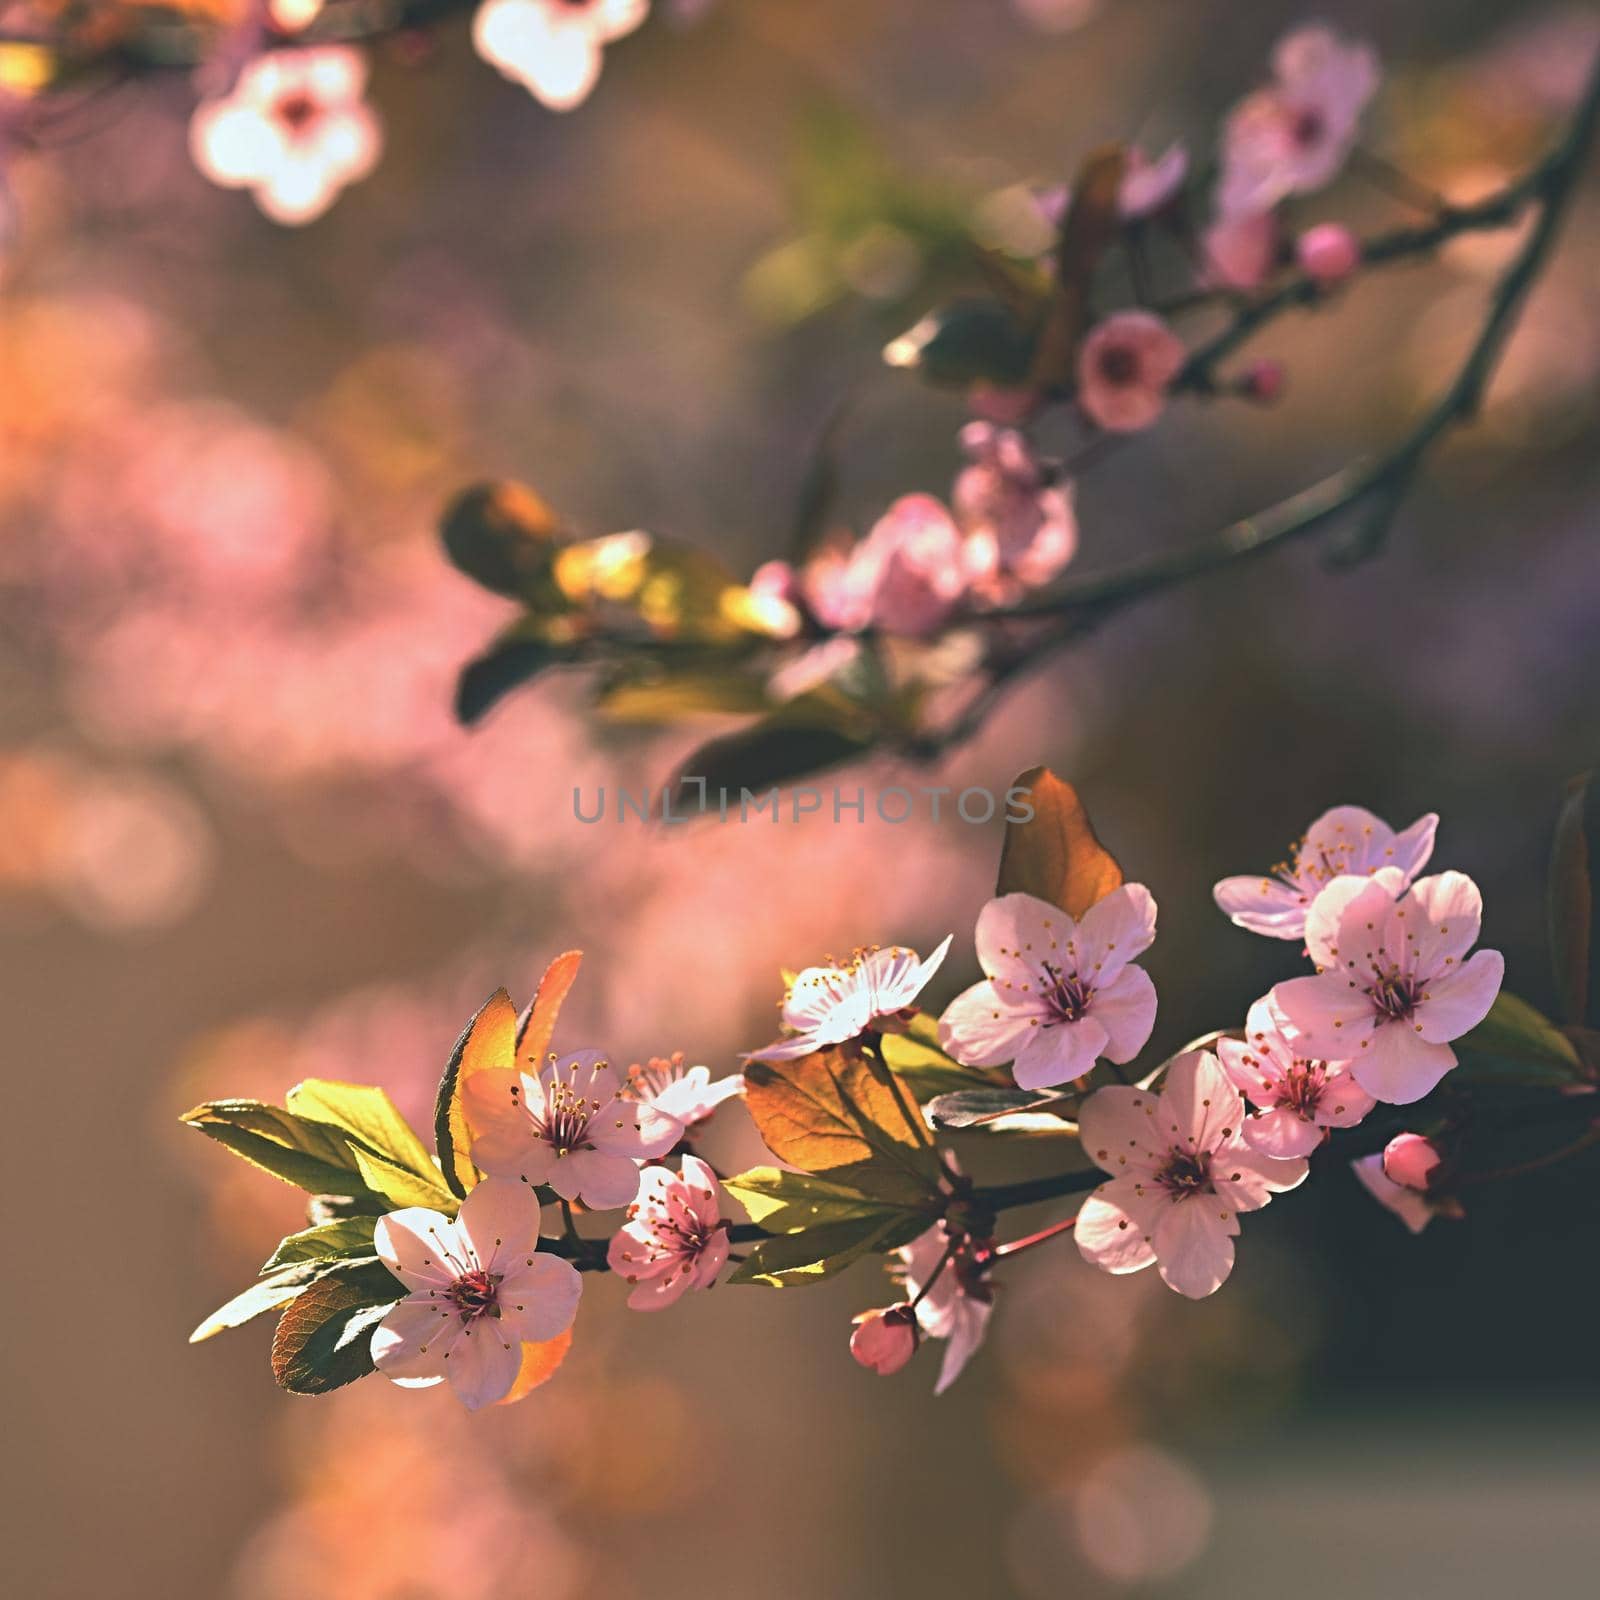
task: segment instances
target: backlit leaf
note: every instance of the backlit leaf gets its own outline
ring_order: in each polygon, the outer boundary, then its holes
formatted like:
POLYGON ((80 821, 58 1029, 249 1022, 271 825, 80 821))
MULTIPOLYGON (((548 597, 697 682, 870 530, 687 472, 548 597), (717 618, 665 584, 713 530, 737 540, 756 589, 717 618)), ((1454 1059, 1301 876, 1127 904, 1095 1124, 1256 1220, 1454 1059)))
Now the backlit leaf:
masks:
POLYGON ((297 1394, 320 1394, 339 1388, 375 1370, 370 1351, 372 1331, 405 1292, 403 1286, 382 1266, 355 1272, 330 1275, 315 1283, 293 1301, 284 1312, 274 1336, 271 1355, 273 1373, 280 1386, 297 1394))
POLYGON ((897 1209, 825 1224, 757 1242, 727 1281, 734 1283, 758 1283, 775 1287, 795 1286, 823 1281, 869 1253, 882 1253, 910 1242, 929 1226, 928 1217, 897 1209))
POLYGON ((307 1262, 321 1262, 334 1258, 374 1255, 374 1233, 377 1217, 367 1215, 338 1219, 313 1226, 284 1238, 262 1269, 264 1274, 275 1272, 284 1267, 307 1262))
POLYGON ((551 1340, 538 1342, 524 1342, 522 1346, 522 1363, 517 1377, 510 1391, 496 1404, 507 1405, 521 1400, 552 1377, 565 1359, 570 1349, 573 1329, 569 1328, 551 1340))
POLYGON ((841 1183, 764 1165, 723 1179, 723 1186, 740 1201, 752 1221, 773 1234, 792 1233, 835 1222, 872 1217, 882 1218, 888 1210, 896 1210, 841 1183))
POLYGON ((998 896, 1020 891, 1054 904, 1075 918, 1124 882, 1122 868, 1098 840, 1083 805, 1073 787, 1042 766, 1021 774, 1011 787, 1026 790, 1034 814, 1028 822, 1007 822, 996 891, 998 896))
POLYGON ((457 1198, 464 1198, 477 1181, 477 1174, 469 1159, 470 1135, 461 1106, 459 1087, 462 1078, 484 1069, 508 1069, 514 1065, 518 1027, 516 1011, 505 989, 499 988, 489 997, 457 1039, 436 1094, 434 1130, 441 1171, 446 1185, 457 1198))
POLYGON ((559 546, 561 527, 556 514, 534 490, 513 481, 480 484, 463 492, 445 513, 441 537, 452 564, 489 590, 516 598, 532 599, 548 584, 552 561, 559 546))
POLYGON ((182 1120, 264 1170, 312 1193, 349 1194, 359 1201, 366 1191, 349 1139, 341 1128, 256 1101, 239 1099, 207 1102, 184 1114, 182 1120))
POLYGON ((382 1087, 312 1078, 293 1086, 285 1097, 286 1107, 293 1113, 344 1128, 364 1144, 397 1165, 426 1176, 436 1177, 431 1155, 382 1087))
POLYGON ((1463 1060, 1464 1077, 1503 1076, 1550 1082, 1571 1082, 1584 1076, 1578 1053, 1571 1040, 1536 1008, 1503 989, 1485 1019, 1457 1041, 1458 1052, 1484 1060, 1463 1060))
POLYGON ((536 1074, 545 1066, 560 1010, 578 975, 583 957, 580 950, 571 950, 559 955, 549 964, 536 989, 534 997, 518 1022, 516 1041, 516 1056, 524 1071, 536 1074))

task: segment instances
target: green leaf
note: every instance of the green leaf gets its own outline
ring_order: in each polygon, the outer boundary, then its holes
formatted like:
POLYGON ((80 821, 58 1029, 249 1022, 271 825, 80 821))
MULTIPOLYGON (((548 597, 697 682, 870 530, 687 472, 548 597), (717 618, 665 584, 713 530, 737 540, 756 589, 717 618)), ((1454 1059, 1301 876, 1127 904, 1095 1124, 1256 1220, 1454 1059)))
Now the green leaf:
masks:
MULTIPOLYGON (((726 791, 730 808, 737 807, 743 789, 760 800, 778 786, 859 758, 874 747, 871 730, 839 724, 806 724, 778 715, 703 745, 684 762, 674 786, 674 814, 690 815, 704 792, 708 809, 717 809, 719 791, 726 791)), ((770 803, 781 805, 781 796, 770 803)))
POLYGON ((370 1353, 371 1332, 403 1294, 403 1286, 383 1267, 326 1276, 307 1289, 286 1308, 274 1336, 271 1355, 272 1372, 281 1387, 298 1394, 321 1394, 343 1386, 375 1370, 370 1353))
POLYGON ((447 1187, 440 1173, 433 1171, 425 1175, 406 1168, 360 1145, 354 1145, 353 1150, 360 1173, 367 1187, 397 1208, 422 1207, 453 1216, 457 1208, 457 1199, 447 1187))
MULTIPOLYGON (((946 1129, 967 1129, 999 1123, 1000 1119, 1062 1106, 1066 1098, 1013 1088, 985 1087, 944 1094, 931 1101, 928 1108, 937 1126, 946 1129)), ((1071 1121, 1050 1116, 1058 1131, 1071 1132, 1074 1125, 1071 1121)))
POLYGON ((891 1204, 917 1208, 938 1195, 939 1161, 913 1109, 905 1105, 888 1071, 861 1056, 828 1049, 794 1061, 751 1063, 745 1072, 746 1104, 768 1149, 783 1162, 891 1204))
MULTIPOLYGON (((787 1234, 837 1222, 871 1217, 881 1219, 904 1208, 890 1207, 841 1183, 764 1165, 723 1179, 723 1186, 737 1197, 754 1223, 774 1234, 787 1234)), ((924 1216, 924 1224, 931 1223, 931 1216, 924 1216)))
POLYGON ((596 693, 596 709, 607 721, 640 725, 671 724, 698 716, 759 714, 772 708, 765 684, 731 663, 721 668, 701 667, 674 670, 654 662, 631 662, 626 670, 599 687, 596 693))
POLYGON ((482 719, 504 696, 550 668, 572 663, 579 653, 576 644, 552 641, 526 619, 504 632, 483 654, 469 662, 460 673, 455 692, 455 712, 459 721, 469 726, 482 719))
POLYGON ((436 1169, 425 1145, 381 1087, 313 1078, 293 1086, 285 1097, 287 1107, 292 1113, 343 1128, 366 1146, 401 1167, 436 1180, 436 1169))
POLYGON ((1002 849, 996 895, 1024 892, 1057 906, 1076 919, 1125 881, 1119 864, 1100 843, 1076 790, 1045 767, 1027 770, 1013 781, 1012 791, 1025 790, 1033 815, 1026 821, 1008 821, 1002 849))
POLYGON ((930 1225, 928 1216, 893 1208, 880 1213, 841 1220, 759 1241, 727 1281, 735 1283, 757 1283, 774 1287, 796 1286, 823 1281, 869 1253, 883 1253, 910 1242, 930 1225))
POLYGON ((360 1174, 349 1139, 341 1128, 257 1101, 240 1099, 207 1102, 184 1114, 182 1120, 269 1173, 312 1193, 348 1194, 360 1199, 367 1188, 360 1174))
MULTIPOLYGON (((967 1067, 953 1060, 933 1042, 919 1036, 914 1023, 912 1032, 884 1034, 881 1040, 881 1053, 887 1066, 900 1079, 919 1102, 925 1102, 936 1096, 983 1087, 995 1083, 995 1074, 989 1069, 967 1067)), ((916 1020, 932 1024, 933 1019, 920 1017, 916 1020)))
POLYGON ((1566 1020, 1575 1025, 1600 1028, 1600 896, 1595 893, 1596 870, 1600 867, 1600 788, 1588 773, 1570 781, 1557 824, 1548 877, 1548 911, 1551 954, 1566 1020))
MULTIPOLYGON (((1482 1058, 1487 1067, 1512 1067, 1517 1078, 1560 1083, 1576 1081, 1584 1077, 1579 1055, 1570 1039, 1534 1007, 1509 992, 1502 990, 1484 1021, 1457 1041, 1457 1049, 1482 1058)), ((1464 1063, 1468 1076, 1481 1076, 1473 1063, 1464 1063)))
POLYGON ((884 348, 883 359, 888 365, 913 371, 932 384, 965 387, 981 380, 1011 388, 1025 383, 1035 362, 1037 329, 1022 324, 1008 307, 993 299, 961 298, 931 313, 884 348))
POLYGON ((250 1286, 215 1311, 198 1325, 188 1338, 190 1343, 202 1342, 227 1329, 239 1326, 293 1299, 319 1275, 320 1262, 302 1261, 250 1286))
POLYGON ((321 1263, 331 1259, 372 1256, 376 1218, 369 1215, 334 1220, 313 1226, 284 1238, 262 1269, 263 1273, 272 1273, 287 1266, 309 1262, 321 1263))
POLYGON ((447 510, 441 531, 445 552, 456 567, 489 590, 515 598, 543 597, 547 590, 553 558, 560 545, 562 531, 556 514, 532 489, 514 482, 478 484, 463 492, 447 510))

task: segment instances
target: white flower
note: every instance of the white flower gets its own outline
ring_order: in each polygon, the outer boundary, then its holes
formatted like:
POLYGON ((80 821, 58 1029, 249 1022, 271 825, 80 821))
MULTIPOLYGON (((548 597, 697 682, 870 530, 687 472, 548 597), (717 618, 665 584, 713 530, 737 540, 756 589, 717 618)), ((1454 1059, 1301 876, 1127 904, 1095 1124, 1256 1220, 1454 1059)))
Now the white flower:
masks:
POLYGON ((473 43, 481 57, 521 84, 551 110, 572 110, 586 99, 600 77, 604 45, 636 29, 647 17, 650 0, 487 0, 476 13, 473 25, 473 43))
POLYGON ((621 1093, 673 1119, 686 1131, 708 1118, 723 1102, 744 1092, 744 1077, 737 1073, 712 1081, 708 1066, 685 1067, 683 1052, 676 1052, 669 1058, 652 1057, 646 1066, 632 1066, 621 1093))

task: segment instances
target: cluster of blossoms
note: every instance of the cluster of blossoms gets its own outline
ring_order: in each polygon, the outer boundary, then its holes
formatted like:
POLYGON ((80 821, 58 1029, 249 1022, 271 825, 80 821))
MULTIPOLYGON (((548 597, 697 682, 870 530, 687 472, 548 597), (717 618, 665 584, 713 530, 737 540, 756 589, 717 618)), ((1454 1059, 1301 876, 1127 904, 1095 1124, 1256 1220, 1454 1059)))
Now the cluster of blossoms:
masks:
MULTIPOLYGON (((1278 983, 1250 1007, 1243 1025, 1138 1071, 1156 1022, 1157 989, 1140 961, 1157 937, 1157 902, 1099 846, 1071 789, 1044 771, 1026 776, 1035 805, 1009 828, 999 893, 980 909, 973 944, 983 975, 932 1016, 922 1002, 953 948, 874 947, 789 977, 778 1036, 722 1080, 675 1055, 620 1074, 600 1051, 548 1049, 557 1010, 578 969, 576 952, 557 960, 521 1019, 500 990, 464 1033, 439 1091, 435 1162, 378 1090, 307 1079, 279 1109, 237 1099, 206 1103, 189 1120, 267 1168, 309 1187, 339 1155, 338 1129, 350 1132, 349 1199, 322 1198, 312 1228, 283 1242, 262 1285, 216 1313, 199 1337, 313 1289, 284 1312, 273 1360, 284 1386, 316 1393, 374 1369, 408 1386, 448 1382, 470 1408, 521 1397, 554 1371, 566 1349, 586 1272, 609 1271, 626 1283, 628 1307, 654 1312, 723 1281, 781 1286, 816 1281, 870 1253, 885 1260, 900 1298, 857 1315, 848 1342, 857 1363, 883 1376, 906 1367, 925 1338, 944 1346, 936 1390, 947 1389, 983 1342, 998 1297, 998 1269, 1012 1257, 1071 1231, 1084 1261, 1113 1276, 1154 1268, 1170 1289, 1195 1300, 1216 1292, 1232 1273, 1241 1217, 1302 1184, 1333 1134, 1427 1097, 1458 1064, 1454 1044, 1482 1024, 1499 997, 1505 964, 1497 951, 1476 949, 1482 910, 1477 887, 1459 871, 1426 875, 1438 819, 1430 813, 1399 833, 1364 808, 1341 805, 1316 819, 1285 864, 1215 884, 1216 904, 1241 928, 1303 946, 1314 970, 1278 983), (1041 1123, 1074 1137, 1084 1162, 1052 1178, 984 1188, 936 1136, 957 1128, 1036 1131, 1041 1123), (778 1165, 724 1175, 693 1146, 702 1123, 739 1097, 778 1165), (1075 1213, 1019 1240, 997 1236, 1003 1211, 1078 1195, 1075 1213), (305 1321, 331 1315, 353 1318, 322 1350, 356 1349, 330 1375, 303 1354, 305 1321), (603 1237, 578 1230, 577 1216, 615 1215, 603 1237)), ((1460 1216, 1457 1125, 1449 1111, 1357 1141, 1359 1182, 1415 1231, 1436 1215, 1460 1216)), ((1584 1078, 1581 1068, 1561 1094, 1577 1119, 1593 1121, 1584 1078)))

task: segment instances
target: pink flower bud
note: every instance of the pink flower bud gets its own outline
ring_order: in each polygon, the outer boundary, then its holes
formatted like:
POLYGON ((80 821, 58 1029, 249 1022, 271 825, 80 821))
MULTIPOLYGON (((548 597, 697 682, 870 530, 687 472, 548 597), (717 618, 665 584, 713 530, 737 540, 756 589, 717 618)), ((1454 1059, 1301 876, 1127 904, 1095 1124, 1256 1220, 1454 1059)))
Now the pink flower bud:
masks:
POLYGON ((857 1362, 883 1376, 893 1374, 906 1365, 917 1348, 918 1334, 915 1313, 907 1303, 888 1308, 871 1310, 856 1316, 849 1349, 857 1362))
POLYGON ((1245 398, 1264 404, 1274 403, 1282 396, 1287 382, 1285 369, 1282 363, 1272 358, 1258 358, 1246 367, 1239 381, 1239 393, 1245 398))
POLYGON ((1383 1173, 1393 1182, 1407 1189, 1424 1192, 1428 1189, 1431 1177, 1442 1161, 1442 1154, 1432 1141, 1419 1134, 1407 1132, 1396 1136, 1385 1148, 1382 1158, 1383 1173))
POLYGON ((756 569, 750 578, 748 587, 752 592, 765 598, 774 598, 797 604, 801 597, 800 577, 788 561, 777 559, 766 562, 756 569))
POLYGON ((1296 258, 1303 271, 1320 284, 1331 285, 1349 277, 1361 263, 1361 243, 1350 229, 1339 223, 1324 223, 1314 226, 1300 235, 1296 242, 1296 258))

